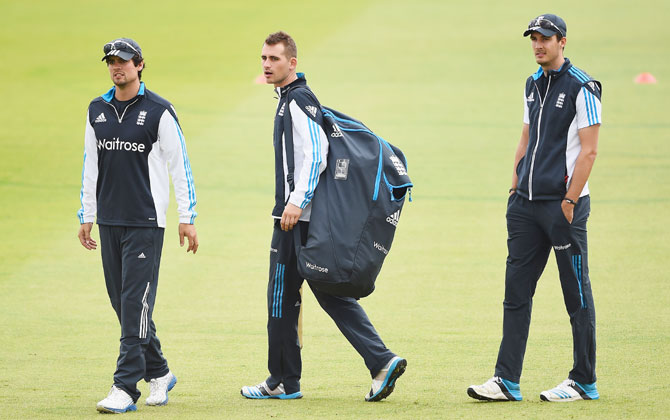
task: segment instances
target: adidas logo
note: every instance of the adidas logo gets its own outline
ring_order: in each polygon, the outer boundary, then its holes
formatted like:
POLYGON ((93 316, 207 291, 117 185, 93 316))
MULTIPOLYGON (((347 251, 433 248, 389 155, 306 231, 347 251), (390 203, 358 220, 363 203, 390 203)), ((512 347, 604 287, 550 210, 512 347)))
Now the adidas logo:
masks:
POLYGON ((101 113, 95 120, 94 122, 97 123, 103 123, 107 121, 105 116, 104 113, 101 113))
POLYGON ((309 105, 304 108, 314 117, 315 117, 318 110, 318 109, 314 106, 309 105))
POLYGON ((299 307, 301 304, 301 302, 299 301, 297 301, 294 306, 295 307, 299 307))
POLYGON ((139 254, 137 258, 140 259, 146 259, 146 257, 144 253, 142 252, 143 253, 139 254))
POLYGON ((343 137, 343 134, 339 128, 336 124, 331 125, 333 129, 333 133, 331 133, 331 137, 343 137))
POLYGON ((283 103, 278 113, 279 116, 283 116, 284 114, 285 104, 287 103, 283 103))
POLYGON ((556 102, 555 107, 560 108, 562 108, 564 103, 564 101, 566 94, 562 92, 563 93, 560 93, 556 102))
POLYGON ((394 226, 397 226, 398 222, 399 222, 400 210, 399 210, 394 213, 386 218, 386 221, 394 226))
POLYGON ((527 102, 533 102, 534 100, 534 92, 530 92, 532 93, 527 97, 527 102))
POLYGON ((147 111, 142 110, 144 111, 140 111, 138 117, 136 124, 142 126, 143 126, 146 118, 147 112, 147 111))

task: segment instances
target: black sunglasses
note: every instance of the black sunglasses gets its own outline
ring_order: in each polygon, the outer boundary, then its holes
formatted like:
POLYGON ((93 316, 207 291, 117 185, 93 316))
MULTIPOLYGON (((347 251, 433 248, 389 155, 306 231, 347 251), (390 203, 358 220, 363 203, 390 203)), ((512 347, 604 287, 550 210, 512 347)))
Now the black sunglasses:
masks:
POLYGON ((530 21, 528 28, 529 31, 533 31, 540 28, 544 29, 557 30, 563 38, 565 36, 562 30, 552 22, 546 19, 537 18, 530 21))
POLYGON ((130 49, 137 55, 141 58, 141 53, 136 49, 129 43, 125 41, 118 40, 113 42, 108 43, 103 46, 103 50, 105 54, 109 54, 110 51, 115 50, 124 50, 127 52, 131 52, 127 50, 130 49))

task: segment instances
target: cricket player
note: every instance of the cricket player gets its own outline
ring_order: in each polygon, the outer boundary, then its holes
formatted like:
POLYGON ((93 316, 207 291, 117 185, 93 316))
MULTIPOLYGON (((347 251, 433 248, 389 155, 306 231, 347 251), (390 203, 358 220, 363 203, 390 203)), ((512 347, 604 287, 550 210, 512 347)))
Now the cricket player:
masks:
POLYGON ((601 85, 563 56, 568 33, 564 20, 554 14, 544 14, 532 19, 523 35, 530 36, 531 46, 539 69, 527 79, 524 94, 524 122, 520 141, 516 150, 513 175, 507 209, 508 249, 505 284, 503 335, 493 378, 482 385, 468 387, 467 393, 470 397, 481 400, 520 401, 522 397, 519 384, 530 324, 533 295, 551 250, 555 253, 565 304, 572 328, 574 364, 566 379, 555 387, 540 393, 541 401, 598 400, 595 367, 596 361, 595 312, 588 267, 587 236, 587 221, 590 211, 589 187, 587 181, 596 157, 601 114, 601 85))
MULTIPOLYGON (((328 150, 328 139, 323 129, 323 115, 318 101, 307 85, 304 74, 296 73, 297 59, 297 48, 293 39, 283 31, 268 35, 262 48, 261 56, 264 75, 267 83, 273 84, 279 100, 274 122, 275 176, 276 177, 275 204, 272 215, 275 220, 270 252, 270 272, 267 296, 268 306, 268 367, 270 375, 266 380, 255 386, 245 386, 240 390, 243 396, 253 399, 300 399, 301 357, 298 336, 298 320, 301 303, 300 287, 304 281, 297 272, 296 241, 304 245, 308 232, 312 199, 321 173, 325 170, 328 150), (287 152, 293 150, 295 173, 288 173, 287 152), (290 127, 285 127, 285 113, 290 113, 290 127)), ((396 381, 404 372, 407 362, 387 349, 362 308, 355 299, 332 296, 312 289, 317 300, 363 359, 373 378, 370 391, 365 397, 365 401, 380 401, 393 392, 396 381)))
POLYGON ((152 316, 155 301, 169 194, 169 173, 173 183, 178 207, 180 245, 188 238, 188 251, 198 251, 198 239, 194 225, 196 197, 191 170, 184 139, 174 108, 169 102, 147 89, 141 79, 145 64, 140 46, 131 38, 119 38, 103 45, 104 57, 114 87, 90 103, 86 120, 84 161, 82 174, 81 205, 78 215, 80 225, 78 237, 85 249, 95 250, 98 244, 91 236, 92 225, 97 216, 104 274, 108 294, 121 326, 120 350, 113 384, 107 397, 96 404, 99 412, 121 413, 136 410, 135 404, 140 396, 136 383, 143 378, 149 382, 150 394, 145 403, 151 407, 168 403, 168 392, 177 383, 163 355, 152 316))

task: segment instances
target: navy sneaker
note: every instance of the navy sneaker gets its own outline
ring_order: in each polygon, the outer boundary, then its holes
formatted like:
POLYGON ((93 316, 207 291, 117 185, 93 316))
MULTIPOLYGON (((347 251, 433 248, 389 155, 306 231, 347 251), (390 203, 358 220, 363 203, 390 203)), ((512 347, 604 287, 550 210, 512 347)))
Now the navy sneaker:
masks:
POLYGON ((471 397, 475 399, 487 401, 521 401, 522 397, 520 392, 520 388, 519 384, 504 379, 497 376, 494 376, 482 385, 472 385, 467 390, 467 394, 471 397))
POLYGON ((369 392, 365 397, 365 401, 372 402, 379 401, 389 396, 394 390, 397 379, 406 371, 407 361, 401 357, 395 356, 387 364, 377 375, 373 380, 371 388, 369 392))

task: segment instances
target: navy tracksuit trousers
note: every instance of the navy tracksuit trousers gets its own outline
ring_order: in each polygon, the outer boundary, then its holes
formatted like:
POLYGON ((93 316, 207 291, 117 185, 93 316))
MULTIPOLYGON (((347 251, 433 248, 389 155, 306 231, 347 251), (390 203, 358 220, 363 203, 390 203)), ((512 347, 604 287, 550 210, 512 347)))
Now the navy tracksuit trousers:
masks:
POLYGON ((108 295, 121 325, 120 351, 114 376, 114 385, 124 390, 136 401, 141 396, 135 384, 142 379, 148 380, 163 376, 169 372, 167 362, 163 356, 152 318, 152 314, 156 296, 158 276, 164 233, 164 228, 111 226, 99 225, 102 261, 108 295))
MULTIPOLYGON (((268 322, 267 326, 269 343, 268 364, 270 375, 266 381, 268 386, 273 389, 283 382, 286 394, 291 394, 299 391, 302 365, 297 329, 301 300, 299 291, 304 279, 298 274, 295 244, 297 234, 292 231, 281 231, 279 220, 275 220, 270 256, 270 275, 267 294, 268 302, 268 322)), ((373 378, 395 355, 384 344, 368 318, 365 312, 356 299, 329 295, 312 288, 313 293, 320 305, 329 315, 343 334, 364 360, 373 378)), ((300 242, 306 243, 309 222, 300 222, 293 228, 299 230, 300 242)))
POLYGON ((569 223, 562 212, 560 200, 532 201, 513 193, 509 199, 507 211, 508 253, 506 268, 503 331, 495 372, 496 376, 518 383, 520 379, 530 324, 533 297, 537 283, 544 269, 551 249, 555 252, 565 304, 572 325, 574 365, 568 377, 578 382, 589 384, 596 381, 595 366, 596 361, 595 320, 595 311, 588 271, 587 234, 586 225, 590 210, 590 196, 581 197, 575 206, 573 222, 569 223))

